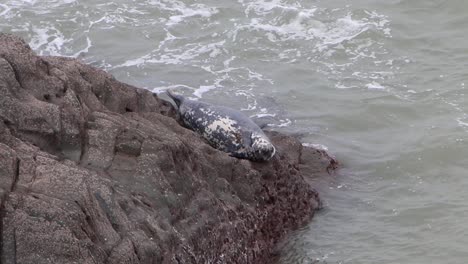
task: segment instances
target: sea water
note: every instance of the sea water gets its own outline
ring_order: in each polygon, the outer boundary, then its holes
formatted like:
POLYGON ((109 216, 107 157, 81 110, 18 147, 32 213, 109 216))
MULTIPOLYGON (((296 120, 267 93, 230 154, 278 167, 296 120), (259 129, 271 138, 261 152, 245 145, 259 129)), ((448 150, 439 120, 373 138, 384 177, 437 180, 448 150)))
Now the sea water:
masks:
POLYGON ((243 111, 250 116, 268 121, 270 128, 299 136, 304 144, 320 144, 339 159, 342 167, 338 173, 324 178, 307 178, 321 194, 325 206, 310 224, 294 232, 278 245, 281 263, 468 263, 468 107, 466 99, 468 80, 468 1, 418 0, 257 0, 204 0, 0 0, 0 31, 22 36, 38 54, 75 57, 112 73, 117 79, 158 93, 170 88, 192 98, 229 106, 243 111))

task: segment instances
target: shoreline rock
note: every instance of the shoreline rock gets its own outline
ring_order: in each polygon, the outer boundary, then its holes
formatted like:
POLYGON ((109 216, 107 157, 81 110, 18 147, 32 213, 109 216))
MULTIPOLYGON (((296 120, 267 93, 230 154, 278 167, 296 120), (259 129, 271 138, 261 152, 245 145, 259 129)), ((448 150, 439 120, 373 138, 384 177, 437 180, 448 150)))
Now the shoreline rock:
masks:
POLYGON ((305 169, 313 173, 325 173, 333 159, 303 149, 299 141, 276 132, 268 132, 279 152, 269 163, 257 163, 236 159, 212 148, 193 132, 182 127, 177 123, 172 105, 148 91, 118 82, 110 74, 70 58, 37 56, 24 41, 14 35, 0 34, 0 250, 1 263, 267 263, 274 245, 287 231, 305 224, 320 206, 318 194, 305 182, 301 170, 305 169), (304 161, 303 152, 308 158, 304 161))

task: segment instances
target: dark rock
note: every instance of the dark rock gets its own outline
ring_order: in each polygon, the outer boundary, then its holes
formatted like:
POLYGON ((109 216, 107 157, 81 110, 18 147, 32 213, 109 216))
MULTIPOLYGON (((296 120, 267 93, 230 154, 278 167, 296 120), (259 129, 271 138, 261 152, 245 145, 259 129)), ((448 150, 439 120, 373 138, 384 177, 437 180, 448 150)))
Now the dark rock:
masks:
POLYGON ((270 135, 278 150, 278 155, 268 163, 254 163, 233 158, 210 147, 196 134, 180 126, 174 118, 175 112, 171 105, 146 90, 136 88, 116 81, 111 75, 73 59, 56 57, 37 57, 20 38, 10 35, 0 34, 0 187, 1 209, 0 213, 1 263, 267 263, 272 246, 286 232, 307 222, 319 204, 317 195, 304 180, 300 168, 325 171, 331 160, 323 157, 311 159, 305 166, 301 143, 292 138, 276 133, 270 135))

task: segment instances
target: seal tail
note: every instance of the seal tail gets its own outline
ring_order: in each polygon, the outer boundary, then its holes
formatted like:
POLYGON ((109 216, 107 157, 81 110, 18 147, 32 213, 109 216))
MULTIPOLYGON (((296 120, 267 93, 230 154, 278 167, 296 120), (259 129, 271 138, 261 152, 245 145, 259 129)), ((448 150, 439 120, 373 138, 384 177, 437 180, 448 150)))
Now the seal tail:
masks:
POLYGON ((166 92, 169 97, 176 103, 177 107, 181 107, 180 106, 184 99, 184 97, 180 95, 174 94, 171 90, 167 90, 166 92))

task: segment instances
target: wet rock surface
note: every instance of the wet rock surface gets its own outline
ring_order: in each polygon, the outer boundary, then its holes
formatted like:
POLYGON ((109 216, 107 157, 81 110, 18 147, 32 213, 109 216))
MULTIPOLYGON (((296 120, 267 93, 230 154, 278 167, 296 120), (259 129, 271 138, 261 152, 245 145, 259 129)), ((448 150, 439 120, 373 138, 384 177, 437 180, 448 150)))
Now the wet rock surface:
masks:
POLYGON ((233 158, 210 147, 197 134, 180 126, 175 119, 175 112, 172 106, 146 90, 121 83, 105 72, 69 58, 36 56, 25 42, 16 36, 0 34, 0 196, 1 202, 0 221, 1 263, 267 263, 274 244, 288 231, 306 223, 320 205, 318 195, 304 180, 303 170, 313 174, 325 173, 333 160, 316 150, 306 149, 295 139, 275 132, 268 133, 279 152, 269 163, 257 163, 233 158))

